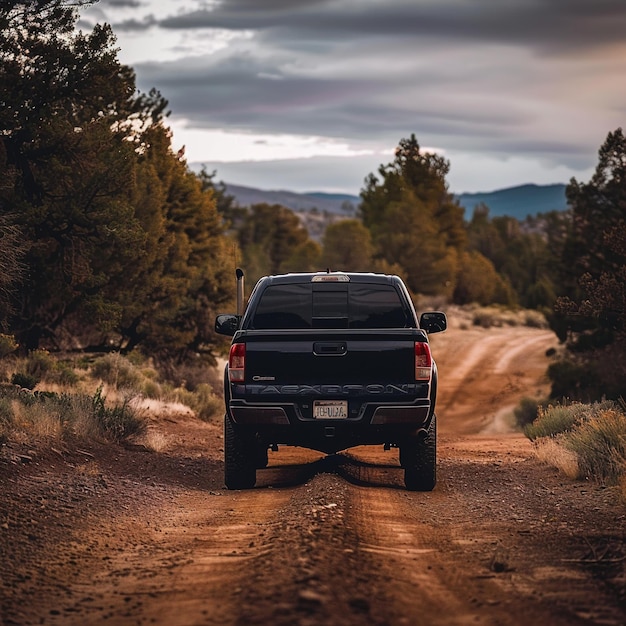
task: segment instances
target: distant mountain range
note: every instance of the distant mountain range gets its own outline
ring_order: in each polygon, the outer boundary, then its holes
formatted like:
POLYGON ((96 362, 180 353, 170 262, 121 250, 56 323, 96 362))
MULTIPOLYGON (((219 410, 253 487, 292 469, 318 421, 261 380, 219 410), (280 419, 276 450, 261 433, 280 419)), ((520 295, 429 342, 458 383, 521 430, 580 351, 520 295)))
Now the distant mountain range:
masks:
POLYGON ((507 215, 522 221, 529 215, 535 216, 539 213, 547 213, 553 211, 563 211, 567 209, 567 205, 565 193, 566 185, 562 184, 541 185, 528 184, 489 192, 479 193, 465 193, 457 196, 457 200, 466 210, 466 219, 470 220, 475 207, 481 203, 489 207, 489 213, 490 217, 507 215))
POLYGON ((354 214, 360 201, 360 197, 346 194, 334 194, 319 192, 299 193, 283 190, 264 191, 259 189, 225 183, 226 193, 234 197, 240 206, 249 206, 262 203, 273 204, 278 204, 298 212, 316 209, 321 212, 350 215, 354 214))
MULTIPOLYGON (((475 207, 481 203, 489 207, 489 217, 508 215, 521 221, 530 215, 566 210, 565 184, 539 185, 528 184, 489 192, 458 194, 455 199, 466 209, 465 218, 470 220, 475 207)), ((360 197, 347 194, 333 194, 320 192, 300 193, 283 190, 270 191, 225 183, 227 193, 235 198, 239 206, 249 206, 262 203, 279 204, 298 212, 309 212, 315 210, 341 216, 353 216, 360 202, 360 197)))

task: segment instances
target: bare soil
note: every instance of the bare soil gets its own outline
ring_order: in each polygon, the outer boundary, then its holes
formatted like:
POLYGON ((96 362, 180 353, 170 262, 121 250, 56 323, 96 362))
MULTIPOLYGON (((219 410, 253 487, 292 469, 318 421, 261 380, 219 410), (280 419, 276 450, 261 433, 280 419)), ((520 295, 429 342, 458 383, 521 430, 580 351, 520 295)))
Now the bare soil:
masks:
POLYGON ((521 397, 545 394, 546 350, 557 345, 551 332, 531 328, 453 329, 431 339, 439 368, 439 456, 437 488, 431 493, 406 492, 396 452, 363 447, 330 458, 302 449, 285 447, 270 455, 270 468, 259 471, 256 489, 230 492, 223 487, 222 423, 203 423, 188 414, 151 413, 150 428, 166 443, 159 453, 142 446, 109 446, 74 442, 36 447, 9 441, 0 449, 0 623, 8 625, 160 624, 164 625, 255 624, 299 625, 626 624, 625 530, 626 510, 613 487, 571 480, 536 459, 529 441, 511 429, 511 411, 521 397))

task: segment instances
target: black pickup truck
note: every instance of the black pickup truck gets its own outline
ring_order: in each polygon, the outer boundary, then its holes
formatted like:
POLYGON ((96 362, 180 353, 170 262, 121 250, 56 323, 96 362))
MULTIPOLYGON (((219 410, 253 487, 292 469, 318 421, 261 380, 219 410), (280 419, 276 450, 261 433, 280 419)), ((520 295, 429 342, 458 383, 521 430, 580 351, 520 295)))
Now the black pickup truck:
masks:
POLYGON ((436 415, 437 369, 431 353, 427 334, 446 330, 447 322, 444 312, 424 312, 418 321, 410 295, 399 276, 368 273, 325 272, 267 276, 258 281, 243 312, 243 274, 239 269, 238 314, 218 314, 215 323, 216 332, 233 337, 224 379, 225 409, 225 484, 230 489, 243 489, 255 486, 257 469, 268 466, 268 448, 276 450, 279 444, 299 446, 331 454, 357 445, 378 444, 399 449, 399 457, 408 490, 433 490, 436 480, 436 415))

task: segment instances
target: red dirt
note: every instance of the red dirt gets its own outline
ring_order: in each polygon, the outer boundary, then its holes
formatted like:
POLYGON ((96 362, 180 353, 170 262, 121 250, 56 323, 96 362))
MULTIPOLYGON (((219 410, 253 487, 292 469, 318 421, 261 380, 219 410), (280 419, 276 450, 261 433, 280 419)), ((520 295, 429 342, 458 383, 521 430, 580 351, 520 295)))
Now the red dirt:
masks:
POLYGON ((259 624, 339 625, 382 624, 626 624, 626 579, 624 573, 626 508, 618 502, 616 489, 569 479, 537 460, 529 441, 511 430, 510 412, 521 397, 545 394, 546 349, 557 345, 551 332, 526 328, 452 330, 431 340, 440 370, 438 486, 432 493, 406 492, 395 452, 361 447, 330 461, 311 451, 288 447, 270 454, 270 468, 259 472, 256 489, 231 493, 223 488, 221 422, 204 423, 188 415, 152 415, 149 428, 165 437, 166 448, 158 453, 142 447, 71 444, 36 447, 9 441, 0 449, 0 555, 0 621, 4 624, 122 625, 259 624))

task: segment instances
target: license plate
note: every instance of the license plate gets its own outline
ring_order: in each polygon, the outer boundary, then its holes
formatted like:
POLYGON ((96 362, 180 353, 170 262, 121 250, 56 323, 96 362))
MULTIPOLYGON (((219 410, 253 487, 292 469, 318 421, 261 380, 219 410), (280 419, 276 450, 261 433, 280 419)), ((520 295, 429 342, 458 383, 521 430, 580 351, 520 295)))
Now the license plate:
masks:
POLYGON ((314 401, 313 408, 313 417, 317 419, 346 419, 348 416, 348 401, 343 401, 320 400, 314 401))

